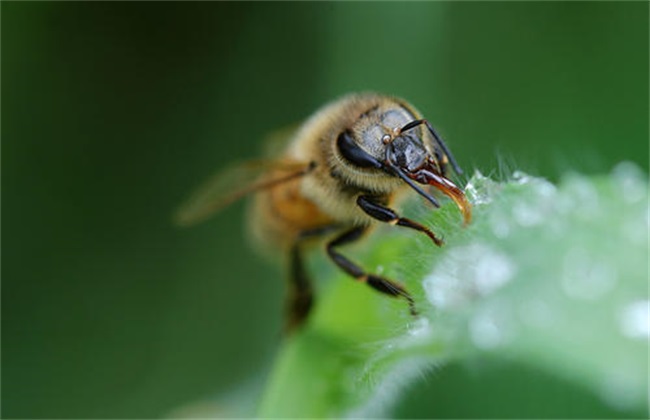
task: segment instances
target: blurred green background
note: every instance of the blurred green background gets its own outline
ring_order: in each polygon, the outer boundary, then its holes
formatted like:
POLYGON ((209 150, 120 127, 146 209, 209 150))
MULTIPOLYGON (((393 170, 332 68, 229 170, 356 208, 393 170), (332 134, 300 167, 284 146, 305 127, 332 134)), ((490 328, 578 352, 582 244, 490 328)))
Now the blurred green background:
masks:
MULTIPOLYGON (((171 225, 171 212, 199 182, 230 161, 256 156, 265 133, 305 118, 320 105, 348 91, 375 90, 405 97, 434 122, 467 172, 475 168, 498 175, 516 168, 553 179, 565 171, 606 172, 618 161, 629 159, 648 171, 648 4, 644 2, 428 3, 52 3, 2 2, 2 417, 27 418, 161 417, 182 404, 228 391, 267 370, 279 343, 283 286, 281 273, 253 254, 242 235, 242 202, 200 227, 182 230, 171 225)), ((461 400, 446 402, 440 412, 452 417, 461 400)))

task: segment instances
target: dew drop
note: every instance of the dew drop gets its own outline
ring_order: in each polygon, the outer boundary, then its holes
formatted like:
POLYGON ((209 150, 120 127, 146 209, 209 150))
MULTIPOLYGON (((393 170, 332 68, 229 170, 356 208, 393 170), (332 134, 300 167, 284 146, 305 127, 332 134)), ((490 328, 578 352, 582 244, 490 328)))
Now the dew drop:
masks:
POLYGON ((617 279, 617 273, 615 267, 609 264, 603 259, 596 259, 591 257, 584 248, 577 247, 569 250, 564 259, 563 272, 561 280, 562 289, 569 297, 582 300, 594 301, 601 298, 609 292, 615 286, 617 279))
POLYGON ((555 201, 557 189, 554 185, 545 179, 532 177, 525 175, 520 175, 518 182, 519 184, 527 183, 529 191, 525 198, 519 199, 512 207, 512 215, 517 223, 522 226, 528 227, 540 224, 545 220, 548 214, 554 211, 555 201))
POLYGON ((469 326, 471 340, 477 348, 488 350, 498 347, 503 341, 503 334, 493 317, 487 314, 478 314, 471 319, 469 326))
POLYGON ((643 182, 644 176, 640 168, 639 168, 634 164, 628 161, 619 163, 612 171, 612 174, 616 182, 625 201, 630 204, 636 203, 642 200, 646 197, 648 192, 647 185, 643 182))
POLYGON ((630 410, 640 401, 646 399, 645 391, 647 388, 646 379, 642 379, 644 375, 638 375, 636 371, 637 367, 627 364, 619 364, 616 366, 611 366, 609 370, 600 382, 600 395, 605 402, 612 407, 619 410, 630 410))
POLYGON ((540 224, 544 220, 544 216, 539 210, 534 203, 520 201, 515 204, 513 208, 513 215, 517 223, 522 226, 527 227, 534 226, 540 224))
POLYGON ((540 198, 545 199, 552 199, 556 195, 557 191, 557 187, 553 184, 547 180, 543 178, 535 178, 535 191, 540 198))
POLYGON ((650 300, 639 300, 629 304, 623 308, 619 315, 619 320, 621 331, 624 336, 634 339, 638 339, 647 340, 650 336, 650 300))
POLYGON ((491 212, 489 220, 490 226, 493 233, 497 238, 503 239, 509 236, 511 229, 511 223, 509 219, 505 215, 503 212, 491 212))
POLYGON ((483 295, 491 293, 500 288, 511 279, 515 271, 515 266, 511 260, 504 254, 486 249, 482 254, 476 265, 476 269, 475 282, 478 292, 483 295))
POLYGON ((468 292, 456 274, 456 270, 450 267, 435 271, 423 281, 423 287, 427 296, 428 301, 434 306, 441 309, 459 307, 469 301, 470 297, 468 292))
POLYGON ((531 179, 531 176, 522 171, 517 170, 512 174, 512 178, 516 183, 521 185, 529 183, 531 179))
POLYGON ((424 338, 428 337, 431 333, 431 329, 429 320, 425 317, 419 317, 413 322, 409 324, 408 329, 408 334, 415 338, 424 338))
POLYGON ((567 179, 565 193, 570 199, 571 204, 570 209, 574 211, 584 218, 589 219, 597 218, 601 211, 601 206, 599 194, 592 182, 587 178, 583 176, 574 174, 567 179))
POLYGON ((475 205, 480 205, 490 203, 497 192, 501 188, 499 184, 490 179, 477 170, 467 184, 465 188, 465 192, 469 201, 475 205))
POLYGON ((516 271, 516 266, 507 255, 485 244, 477 242, 469 245, 452 249, 432 273, 425 278, 423 284, 428 300, 435 306, 441 309, 459 307, 479 296, 491 293, 502 287, 512 279, 516 271))
POLYGON ((469 299, 465 285, 461 280, 462 275, 459 272, 464 256, 462 247, 450 250, 446 257, 423 281, 423 285, 428 301, 435 307, 442 309, 458 307, 464 305, 469 299))
POLYGON ((622 234, 629 242, 639 244, 648 244, 648 228, 650 225, 650 214, 645 213, 642 220, 637 220, 634 218, 626 219, 623 223, 620 229, 622 234))

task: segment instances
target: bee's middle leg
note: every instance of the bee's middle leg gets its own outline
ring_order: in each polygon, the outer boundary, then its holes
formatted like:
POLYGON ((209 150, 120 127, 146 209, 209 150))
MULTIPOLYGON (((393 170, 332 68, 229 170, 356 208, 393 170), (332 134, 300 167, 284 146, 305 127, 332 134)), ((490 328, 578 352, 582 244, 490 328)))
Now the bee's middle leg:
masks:
POLYGON ((441 246, 444 244, 443 240, 439 238, 429 229, 427 227, 420 224, 407 218, 400 217, 395 211, 373 200, 373 197, 362 195, 357 198, 357 205, 367 214, 373 218, 382 222, 406 227, 425 233, 436 245, 441 246))
POLYGON ((373 274, 367 273, 360 267, 341 254, 336 249, 337 247, 357 240, 362 236, 367 228, 364 226, 359 226, 346 231, 328 243, 326 247, 329 257, 335 262, 338 267, 357 280, 365 283, 379 292, 395 297, 402 297, 407 301, 412 315, 417 315, 417 311, 415 307, 413 299, 403 286, 398 283, 373 274))

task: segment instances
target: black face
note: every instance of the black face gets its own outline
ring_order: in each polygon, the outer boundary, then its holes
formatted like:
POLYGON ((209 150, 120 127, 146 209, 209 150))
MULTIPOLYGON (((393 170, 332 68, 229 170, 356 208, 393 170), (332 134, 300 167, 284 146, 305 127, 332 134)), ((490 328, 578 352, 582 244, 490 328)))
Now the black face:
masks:
POLYGON ((421 141, 413 131, 401 134, 395 138, 386 146, 388 150, 387 157, 399 168, 401 168, 408 172, 413 172, 423 167, 429 158, 428 153, 421 141))

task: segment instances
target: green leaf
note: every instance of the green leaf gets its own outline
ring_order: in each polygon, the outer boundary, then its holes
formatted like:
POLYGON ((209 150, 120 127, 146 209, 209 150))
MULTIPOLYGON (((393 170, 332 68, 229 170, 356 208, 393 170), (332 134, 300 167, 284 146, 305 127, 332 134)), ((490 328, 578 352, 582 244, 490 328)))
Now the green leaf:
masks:
MULTIPOLYGON (((421 314, 419 318, 410 317, 404 301, 381 296, 331 269, 318 270, 329 275, 317 307, 305 329, 286 340, 278 356, 257 413, 264 417, 358 417, 391 416, 397 406, 409 399, 404 391, 420 382, 432 370, 455 364, 523 366, 541 375, 564 381, 620 415, 648 416, 648 338, 649 334, 648 267, 648 177, 631 164, 620 163, 610 175, 590 177, 569 173, 557 184, 516 172, 507 182, 498 182, 476 173, 465 189, 474 206, 474 222, 462 229, 458 212, 450 202, 441 209, 418 217, 445 237, 446 245, 438 250, 428 240, 403 229, 381 228, 360 245, 344 250, 371 270, 402 281, 414 295, 421 314)), ((409 202, 406 213, 422 212, 423 204, 409 202)), ((413 415, 429 417, 433 414, 426 405, 413 415)), ((488 386, 501 386, 496 382, 509 380, 492 375, 488 386)), ((465 403, 464 398, 457 399, 459 407, 465 403)))

